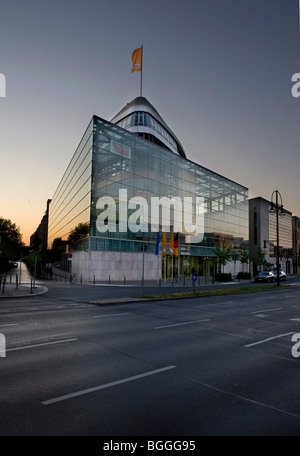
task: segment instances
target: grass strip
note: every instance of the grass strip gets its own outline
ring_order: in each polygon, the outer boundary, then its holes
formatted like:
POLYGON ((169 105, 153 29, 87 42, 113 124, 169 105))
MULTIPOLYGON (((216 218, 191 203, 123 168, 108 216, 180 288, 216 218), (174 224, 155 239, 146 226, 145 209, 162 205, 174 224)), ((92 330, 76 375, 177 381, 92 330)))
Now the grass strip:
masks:
MULTIPOLYGON (((147 299, 175 298, 193 297, 204 296, 227 295, 227 294, 256 292, 259 291, 274 291, 274 289, 278 289, 277 285, 265 285, 261 286, 257 286, 233 288, 229 288, 209 290, 196 291, 176 293, 172 293, 160 295, 154 295, 140 296, 140 298, 147 299)), ((281 285, 280 288, 290 287, 292 285, 281 285)))

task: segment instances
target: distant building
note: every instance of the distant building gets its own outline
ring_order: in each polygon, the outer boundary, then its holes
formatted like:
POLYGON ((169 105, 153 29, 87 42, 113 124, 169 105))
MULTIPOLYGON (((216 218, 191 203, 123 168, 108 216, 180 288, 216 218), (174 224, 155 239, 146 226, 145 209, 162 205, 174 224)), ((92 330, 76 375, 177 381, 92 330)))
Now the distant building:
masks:
POLYGON ((38 251, 42 251, 47 249, 48 241, 48 227, 49 207, 52 199, 48 199, 47 202, 47 207, 44 215, 38 227, 34 233, 30 236, 30 246, 32 250, 38 249, 38 251))
POLYGON ((296 216, 292 216, 293 232, 293 270, 294 274, 298 274, 300 271, 300 218, 296 216))
MULTIPOLYGON (((254 274, 261 269, 276 269, 277 236, 276 229, 276 215, 269 212, 271 206, 271 202, 260 197, 249 199, 249 251, 253 261, 254 274), (265 260, 263 265, 258 265, 256 260, 259 249, 263 250, 265 254, 265 260)), ((280 266, 282 270, 289 274, 293 272, 293 240, 292 217, 292 213, 283 208, 284 216, 279 216, 279 250, 280 266)))

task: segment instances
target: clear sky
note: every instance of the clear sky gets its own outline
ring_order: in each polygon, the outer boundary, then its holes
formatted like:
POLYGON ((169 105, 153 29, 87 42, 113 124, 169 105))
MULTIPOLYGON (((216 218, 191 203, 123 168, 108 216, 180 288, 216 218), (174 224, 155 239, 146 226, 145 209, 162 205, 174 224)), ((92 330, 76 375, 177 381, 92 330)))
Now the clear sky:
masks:
POLYGON ((0 216, 11 219, 20 228, 25 244, 38 226, 45 211, 47 199, 51 198, 93 114, 109 120, 126 104, 140 94, 140 72, 131 73, 133 50, 143 45, 143 94, 154 106, 182 143, 188 158, 249 188, 249 196, 270 199, 273 190, 278 189, 283 197, 284 207, 300 218, 300 147, 300 99, 292 96, 292 74, 300 72, 299 0, 120 0, 51 0, 3 0, 0 9, 0 71, 6 78, 6 97, 0 100, 0 216))

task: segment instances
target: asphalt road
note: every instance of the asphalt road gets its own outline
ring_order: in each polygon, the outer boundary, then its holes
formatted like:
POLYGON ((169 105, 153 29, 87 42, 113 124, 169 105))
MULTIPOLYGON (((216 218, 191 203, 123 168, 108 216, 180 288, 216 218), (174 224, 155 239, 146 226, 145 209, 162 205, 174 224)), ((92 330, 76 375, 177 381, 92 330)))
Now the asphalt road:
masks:
MULTIPOLYGON (((5 436, 159 436, 293 436, 300 436, 300 359, 292 355, 293 335, 300 332, 300 285, 265 292, 153 302, 140 302, 102 306, 87 304, 88 300, 109 294, 105 287, 52 284, 45 295, 19 299, 1 299, 0 304, 0 332, 6 337, 6 357, 0 357, 1 414, 0 421, 0 435, 5 436)), ((134 288, 127 287, 128 292, 131 296, 134 288)), ((124 295, 125 287, 117 293, 124 295)))

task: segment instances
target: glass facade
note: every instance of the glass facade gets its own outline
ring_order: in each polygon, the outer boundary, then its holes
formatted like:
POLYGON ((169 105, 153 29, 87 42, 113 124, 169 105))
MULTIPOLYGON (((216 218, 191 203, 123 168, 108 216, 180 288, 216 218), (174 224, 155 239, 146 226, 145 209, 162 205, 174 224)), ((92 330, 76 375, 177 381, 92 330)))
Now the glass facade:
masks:
POLYGON ((147 127, 162 135, 172 148, 177 149, 177 145, 175 141, 166 129, 150 114, 146 112, 139 111, 131 114, 126 117, 116 124, 119 126, 126 129, 137 126, 142 126, 147 127))
MULTIPOLYGON (((119 127, 95 117, 94 124, 93 170, 92 189, 92 199, 91 236, 99 236, 96 220, 99 214, 97 207, 98 199, 107 196, 113 197, 117 202, 119 197, 119 188, 126 189, 128 200, 134 197, 143 197, 149 204, 152 197, 180 198, 181 202, 186 197, 204 197, 204 237, 199 246, 208 247, 213 247, 220 244, 220 240, 224 238, 234 245, 238 246, 248 239, 248 192, 246 188, 150 142, 146 141, 119 127)), ((147 232, 122 232, 118 229, 114 232, 107 231, 103 237, 123 239, 141 239, 155 242, 157 232, 151 232, 150 225, 147 232)), ((193 254, 200 254, 195 245, 186 245, 185 250, 193 249, 193 254)), ((179 243, 185 244, 185 234, 182 230, 179 243)), ((195 218, 196 208, 194 204, 191 209, 193 218, 195 218)), ((170 233, 166 233, 168 241, 170 233)), ((160 222, 160 229, 163 228, 160 222)), ((175 215, 173 210, 173 220, 175 215)))
MULTIPOLYGON (((199 209, 195 203, 196 196, 203 199, 201 209, 204 219, 204 236, 199 243, 190 243, 188 233, 183 223, 181 231, 173 223, 182 216, 182 207, 174 205, 170 206, 170 231, 166 232, 168 247, 171 231, 179 233, 180 255, 204 257, 214 256, 213 249, 224 239, 237 248, 248 243, 248 189, 152 142, 146 140, 114 124, 94 116, 81 141, 50 203, 49 230, 49 247, 57 237, 66 240, 72 231, 80 224, 85 224, 88 228, 88 235, 77 243, 76 249, 129 252, 139 252, 141 241, 147 243, 147 253, 154 253, 157 233, 157 228, 153 230, 153 212, 149 209, 152 198, 160 198, 164 197, 177 199, 192 198, 192 204, 185 208, 193 223, 199 209), (126 190, 127 201, 135 197, 148 203, 148 210, 138 204, 133 208, 128 207, 127 216, 135 218, 135 228, 140 224, 143 230, 124 229, 121 225, 120 189, 126 190), (107 197, 112 198, 115 203, 114 226, 110 225, 104 233, 99 231, 99 218, 107 206, 100 206, 99 201, 107 197), (137 220, 137 209, 140 215, 137 220)), ((159 227, 161 233, 163 228, 161 216, 155 220, 159 227)), ((145 123, 145 114, 141 120, 145 123)))
POLYGON ((53 197, 50 205, 49 212, 48 239, 48 246, 51 248, 55 239, 67 240, 71 232, 81 224, 87 226, 87 234, 89 234, 89 230, 91 203, 92 158, 93 132, 93 121, 91 121, 71 161, 63 176, 53 197))

